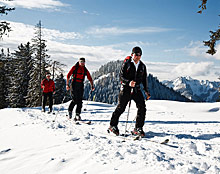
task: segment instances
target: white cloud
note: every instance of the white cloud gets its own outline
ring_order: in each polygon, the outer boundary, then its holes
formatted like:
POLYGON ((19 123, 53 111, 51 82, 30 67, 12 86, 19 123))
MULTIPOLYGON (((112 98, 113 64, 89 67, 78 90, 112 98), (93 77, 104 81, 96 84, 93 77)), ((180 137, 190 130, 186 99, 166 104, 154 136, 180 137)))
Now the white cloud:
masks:
POLYGON ((190 76, 193 78, 200 80, 205 80, 216 81, 220 75, 219 71, 220 67, 215 66, 213 62, 201 62, 197 63, 193 62, 182 63, 178 64, 179 63, 158 62, 145 62, 148 68, 148 73, 150 73, 157 77, 160 81, 165 80, 172 80, 178 78, 176 77, 185 76, 190 76))
POLYGON ((0 0, 0 4, 1 3, 14 7, 18 7, 30 9, 38 8, 43 9, 47 9, 58 10, 58 7, 64 7, 69 5, 65 4, 58 0, 18 0, 8 1, 0 0))
POLYGON ((210 47, 204 46, 203 42, 199 41, 191 41, 190 44, 183 49, 184 50, 188 52, 190 56, 201 58, 201 57, 209 59, 213 59, 212 58, 220 60, 220 44, 216 46, 217 52, 216 54, 212 56, 212 55, 206 53, 209 48, 210 47))
POLYGON ((183 48, 169 49, 164 50, 164 52, 168 53, 169 52, 182 52, 186 53, 190 56, 198 58, 215 59, 220 60, 220 44, 217 44, 215 48, 217 51, 217 53, 212 56, 212 55, 206 53, 209 48, 210 47, 204 46, 203 42, 199 41, 191 41, 188 45, 183 48))
POLYGON ((99 15, 98 13, 92 13, 85 10, 83 10, 84 15, 85 14, 92 15, 100 16, 99 15))
MULTIPOLYGON (((43 35, 43 39, 47 40, 47 48, 49 49, 48 54, 52 56, 50 57, 54 60, 60 61, 60 62, 68 65, 67 68, 68 70, 77 61, 79 57, 85 57, 87 61, 87 65, 90 70, 96 70, 102 65, 110 61, 119 59, 127 56, 126 52, 119 49, 115 49, 114 46, 96 46, 74 45, 59 42, 61 41, 65 41, 69 39, 80 39, 83 37, 79 33, 71 32, 62 32, 55 30, 47 29, 43 28, 42 31, 43 35)), ((34 26, 28 25, 21 23, 14 22, 8 21, 11 25, 13 31, 9 33, 9 37, 4 36, 3 41, 5 42, 0 42, 0 48, 10 48, 11 52, 12 52, 18 48, 16 47, 22 43, 30 42, 34 35, 35 29, 34 31, 34 26)))
POLYGON ((179 74, 177 75, 184 76, 204 76, 210 74, 211 70, 214 66, 214 63, 212 62, 201 62, 197 63, 193 62, 188 62, 186 63, 181 63, 175 67, 172 71, 172 73, 179 74))
POLYGON ((96 27, 92 27, 85 33, 98 36, 109 35, 114 35, 131 34, 137 34, 150 33, 161 32, 165 32, 173 30, 173 29, 166 28, 152 27, 147 27, 131 28, 124 28, 112 27, 106 28, 96 27))
MULTIPOLYGON (((98 46, 94 46, 78 45, 68 44, 63 41, 70 39, 79 39, 84 38, 79 33, 71 32, 62 32, 55 30, 47 29, 43 28, 43 38, 47 40, 47 48, 49 49, 48 53, 51 57, 51 59, 59 61, 67 65, 65 69, 65 75, 81 56, 86 58, 86 65, 90 71, 95 71, 102 65, 110 61, 121 59, 122 60, 129 55, 131 50, 127 50, 128 47, 131 48, 135 45, 148 45, 152 43, 132 42, 122 43, 118 45, 98 46), (124 47, 124 50, 121 49, 124 47)), ((195 63, 193 62, 177 64, 178 63, 154 62, 145 62, 148 68, 148 72, 159 78, 159 80, 170 80, 180 76, 184 76, 188 75, 196 79, 205 80, 216 80, 220 76, 219 71, 220 67, 216 67, 212 62, 205 62, 195 63)), ((11 53, 12 52, 17 49, 17 46, 22 43, 26 43, 32 39, 34 35, 34 26, 9 21, 13 30, 13 31, 9 33, 9 37, 4 36, 2 41, 0 41, 0 48, 10 48, 11 53)))
MULTIPOLYGON (((35 28, 35 26, 25 24, 16 22, 8 21, 6 22, 9 22, 12 30, 9 34, 9 37, 3 36, 4 40, 4 42, 0 43, 0 45, 5 45, 9 43, 10 42, 14 42, 15 44, 24 43, 31 40, 34 36, 35 28)), ((42 36, 49 40, 70 40, 81 39, 84 37, 80 34, 75 32, 61 32, 58 30, 42 28, 42 36)))

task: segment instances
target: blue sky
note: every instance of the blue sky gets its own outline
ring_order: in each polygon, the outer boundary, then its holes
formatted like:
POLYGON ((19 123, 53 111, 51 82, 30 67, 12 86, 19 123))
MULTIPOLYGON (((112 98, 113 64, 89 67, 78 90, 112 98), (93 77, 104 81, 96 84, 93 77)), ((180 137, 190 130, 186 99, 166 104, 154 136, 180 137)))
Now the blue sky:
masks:
MULTIPOLYGON (((5 48, 9 47, 11 50, 15 50, 18 44, 28 42, 33 36, 33 28, 41 19, 44 29, 44 37, 47 41, 48 49, 52 59, 57 60, 67 64, 66 73, 79 57, 86 56, 87 66, 91 71, 97 70, 102 64, 112 60, 123 60, 126 56, 130 54, 132 47, 137 45, 141 47, 143 51, 142 59, 148 67, 148 71, 161 80, 169 79, 173 79, 179 76, 190 76, 194 78, 206 80, 216 80, 220 75, 219 71, 220 65, 220 42, 216 47, 219 51, 215 56, 210 56, 205 53, 208 48, 203 46, 202 40, 209 40, 209 31, 218 29, 220 9, 220 0, 208 0, 207 9, 201 14, 196 13, 201 2, 200 0, 135 0, 83 0, 79 1, 75 0, 27 0, 15 0, 9 4, 17 9, 11 12, 6 16, 1 16, 1 20, 6 20, 11 22, 13 32, 11 32, 9 37, 5 37, 0 43, 0 46, 5 48)), ((6 4, 6 1, 0 0, 0 4, 6 4)))

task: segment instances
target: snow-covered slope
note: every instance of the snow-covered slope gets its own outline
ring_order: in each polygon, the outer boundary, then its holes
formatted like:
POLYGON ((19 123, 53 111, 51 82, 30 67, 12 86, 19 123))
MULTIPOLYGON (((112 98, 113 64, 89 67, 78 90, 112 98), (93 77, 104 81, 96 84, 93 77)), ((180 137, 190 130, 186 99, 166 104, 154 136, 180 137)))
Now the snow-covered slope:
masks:
POLYGON ((219 98, 219 94, 218 90, 220 83, 218 82, 211 82, 207 80, 205 82, 204 80, 200 81, 192 78, 188 76, 186 77, 180 77, 174 80, 168 81, 163 81, 163 85, 164 83, 167 87, 172 88, 176 91, 180 92, 181 94, 185 96, 191 100, 199 102, 214 102, 219 98))
MULTIPOLYGON (((128 140, 122 143, 122 139, 114 136, 108 135, 106 129, 108 128, 111 115, 116 106, 101 103, 89 102, 87 106, 87 111, 82 112, 82 118, 92 120, 92 125, 76 125, 66 119, 67 108, 69 103, 55 106, 55 110, 61 108, 61 112, 57 116, 57 120, 53 122, 55 115, 50 115, 41 113, 39 108, 7 109, 0 110, 0 173, 3 174, 91 174, 144 174, 148 173, 156 174, 199 173, 220 174, 220 108, 219 103, 189 103, 169 101, 159 101, 154 100, 146 102, 148 110, 144 129, 146 133, 146 137, 139 141, 128 140), (171 142, 167 145, 158 144, 147 140, 161 141, 168 138, 171 142)), ((132 123, 137 111, 134 103, 132 101, 131 111, 129 118, 128 129, 133 129, 134 123, 132 123)), ((124 133, 127 111, 120 117, 119 128, 122 133, 124 133)), ((87 100, 83 102, 87 105, 87 100)))

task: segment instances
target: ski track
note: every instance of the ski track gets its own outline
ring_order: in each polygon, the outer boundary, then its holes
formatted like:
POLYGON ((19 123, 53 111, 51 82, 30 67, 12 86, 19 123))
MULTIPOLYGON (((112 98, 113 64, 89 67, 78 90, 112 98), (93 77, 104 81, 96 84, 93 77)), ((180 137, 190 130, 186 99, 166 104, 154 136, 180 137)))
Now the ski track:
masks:
MULTIPOLYGON (((101 103, 89 102, 87 107, 87 111, 83 111, 82 115, 83 119, 92 120, 92 125, 85 124, 77 125, 66 118, 68 103, 63 104, 61 109, 57 116, 51 114, 41 113, 40 108, 4 109, 0 111, 0 138, 5 141, 0 144, 0 168, 1 174, 6 174, 14 173, 18 174, 28 173, 32 174, 65 173, 89 174, 92 173, 110 174, 119 173, 139 174, 150 173, 164 173, 168 174, 177 173, 184 173, 201 174, 205 173, 216 174, 220 174, 220 119, 215 120, 219 114, 219 110, 215 109, 215 112, 209 112, 209 108, 218 108, 216 103, 199 106, 191 103, 191 105, 195 105, 196 111, 190 115, 190 112, 181 112, 181 109, 173 109, 172 104, 176 104, 178 108, 186 107, 187 103, 183 103, 167 101, 163 102, 159 101, 151 101, 147 104, 148 108, 145 126, 146 137, 139 141, 126 140, 124 143, 120 138, 114 136, 108 135, 107 130, 111 116, 116 106, 101 103), (163 145, 146 140, 162 141, 170 138, 168 145, 163 145), (5 119, 9 111, 16 118, 5 119), (211 114, 215 114, 215 118, 211 118, 211 114), (201 112, 205 106, 207 106, 205 111, 201 112), (56 117, 55 122, 52 121, 56 117), (206 120, 201 119, 206 117, 206 120), (201 117, 196 116, 200 114, 201 117)), ((132 131, 134 125, 132 121, 136 113, 136 109, 133 102, 128 125, 132 131)), ((124 132, 127 109, 120 118, 119 128, 122 134, 124 132)), ((61 107, 58 105, 54 107, 56 111, 61 107)))

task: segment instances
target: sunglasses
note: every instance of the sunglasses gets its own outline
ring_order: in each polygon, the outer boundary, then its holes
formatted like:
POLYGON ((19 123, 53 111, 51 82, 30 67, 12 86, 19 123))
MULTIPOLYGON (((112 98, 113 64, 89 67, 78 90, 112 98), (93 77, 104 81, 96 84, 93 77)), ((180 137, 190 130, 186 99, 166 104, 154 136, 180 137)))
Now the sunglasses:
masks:
POLYGON ((141 53, 133 53, 137 56, 141 56, 141 53))
POLYGON ((78 61, 81 63, 85 63, 85 61, 78 61))

